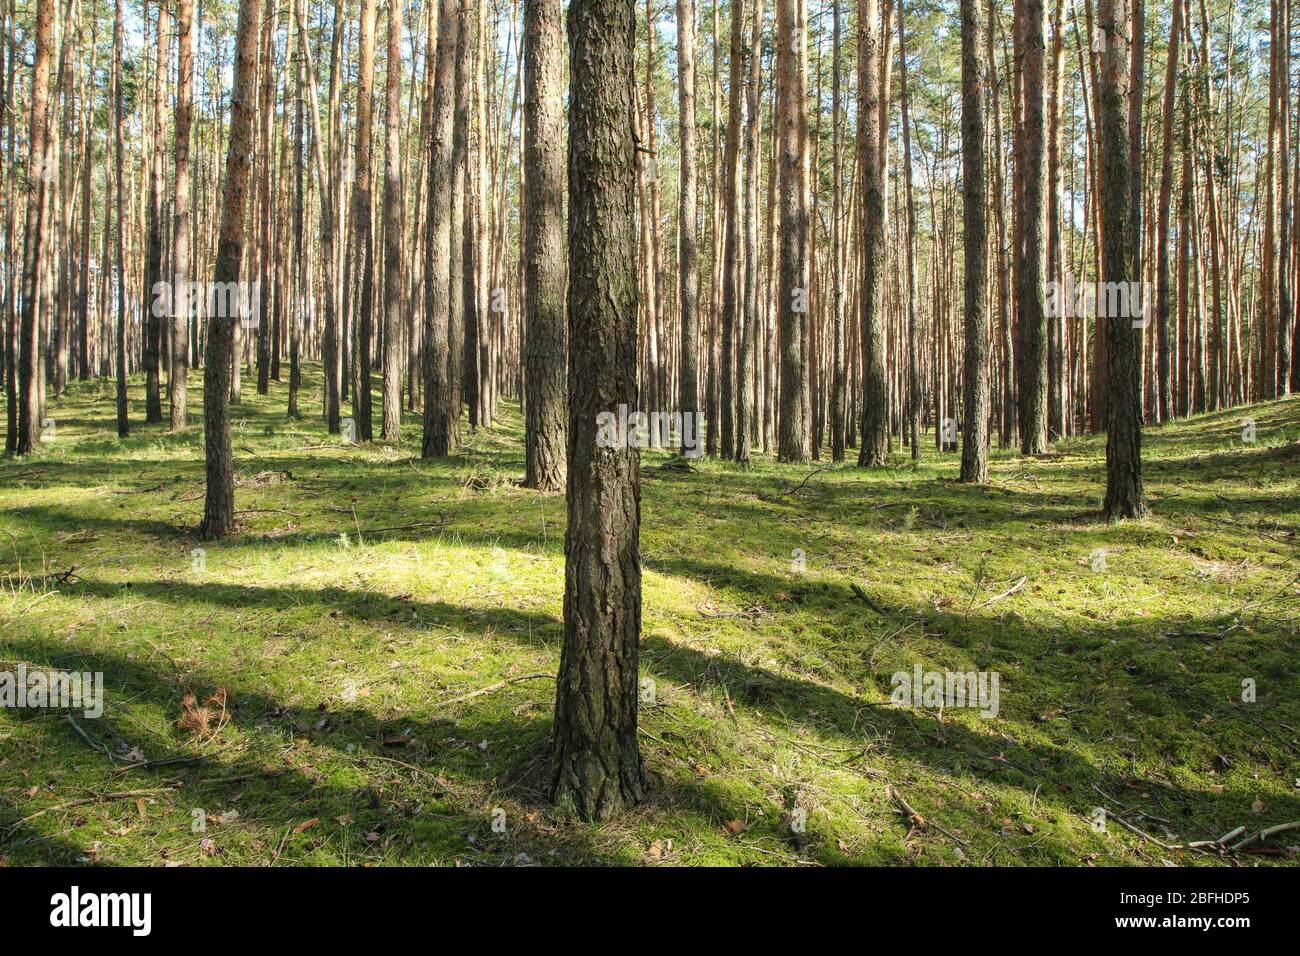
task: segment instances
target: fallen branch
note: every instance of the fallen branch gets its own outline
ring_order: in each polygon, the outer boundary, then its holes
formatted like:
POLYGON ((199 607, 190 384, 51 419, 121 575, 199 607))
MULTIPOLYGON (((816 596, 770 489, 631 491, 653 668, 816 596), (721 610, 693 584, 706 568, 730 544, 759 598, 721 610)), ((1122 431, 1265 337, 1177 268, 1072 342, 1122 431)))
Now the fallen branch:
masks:
POLYGON ((931 828, 946 836, 963 847, 970 847, 969 842, 957 836, 933 821, 928 821, 908 803, 906 799, 892 786, 887 785, 886 789, 887 793, 904 813, 908 823, 924 828, 931 828))
POLYGON ((882 617, 887 616, 887 612, 870 597, 861 586, 854 582, 851 582, 850 586, 854 594, 868 606, 869 608, 882 617))
POLYGON ((1024 587, 1027 581, 1027 576, 1022 576, 1012 587, 979 605, 979 608, 987 607, 999 602, 1021 591, 1024 587))
POLYGON ((549 674, 534 674, 501 681, 466 694, 437 703, 433 706, 447 706, 465 701, 497 691, 513 684, 536 679, 549 679, 554 680, 556 676, 549 674))

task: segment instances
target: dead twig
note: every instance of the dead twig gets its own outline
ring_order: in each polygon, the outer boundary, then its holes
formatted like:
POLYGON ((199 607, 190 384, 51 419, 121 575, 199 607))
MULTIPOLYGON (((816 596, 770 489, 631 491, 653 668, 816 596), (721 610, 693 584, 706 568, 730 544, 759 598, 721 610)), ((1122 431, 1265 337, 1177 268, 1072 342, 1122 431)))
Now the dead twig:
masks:
POLYGON ((982 603, 978 608, 982 608, 990 606, 1016 594, 1023 589, 1027 581, 1027 576, 1022 576, 1012 587, 982 603))
POLYGON ((554 680, 556 676, 549 674, 533 674, 501 681, 466 694, 440 702, 433 706, 446 706, 467 701, 499 690, 514 684, 536 679, 549 679, 554 680))

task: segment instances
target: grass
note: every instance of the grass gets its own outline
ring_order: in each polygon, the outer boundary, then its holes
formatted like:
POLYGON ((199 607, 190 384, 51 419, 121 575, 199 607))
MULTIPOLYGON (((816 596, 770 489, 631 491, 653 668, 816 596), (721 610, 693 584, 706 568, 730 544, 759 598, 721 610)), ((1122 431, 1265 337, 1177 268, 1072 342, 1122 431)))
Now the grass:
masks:
MULTIPOLYGON (((959 486, 956 455, 895 456, 886 470, 698 461, 684 474, 657 452, 642 456, 643 631, 641 741, 652 788, 646 805, 605 826, 560 819, 546 803, 547 747, 562 626, 564 497, 522 490, 522 426, 516 406, 449 462, 418 459, 418 421, 408 415, 402 443, 344 447, 319 424, 315 368, 303 387, 304 420, 285 420, 285 385, 260 398, 249 383, 233 417, 241 533, 218 544, 197 541, 203 486, 200 426, 176 435, 135 423, 129 440, 116 439, 111 383, 79 383, 49 409, 56 433, 33 458, 0 460, 0 670, 34 666, 104 673, 105 711, 99 720, 57 710, 0 710, 0 859, 10 864, 89 863, 138 865, 639 864, 1248 865, 1296 862, 1294 830, 1255 844, 1266 853, 1214 854, 1165 846, 1300 820, 1300 584, 1300 400, 1280 401, 1147 430, 1148 519, 1109 526, 1096 517, 1104 482, 1104 437, 1067 440, 1041 459, 995 453, 988 487, 959 486), (889 706, 891 674, 922 669, 1000 673, 999 714, 889 706), (1103 833, 1093 826, 1097 806, 1123 819, 1111 818, 1103 833), (1256 442, 1241 443, 1244 417, 1256 422, 1256 442)), ((140 383, 130 390, 134 416, 144 409, 140 383)))

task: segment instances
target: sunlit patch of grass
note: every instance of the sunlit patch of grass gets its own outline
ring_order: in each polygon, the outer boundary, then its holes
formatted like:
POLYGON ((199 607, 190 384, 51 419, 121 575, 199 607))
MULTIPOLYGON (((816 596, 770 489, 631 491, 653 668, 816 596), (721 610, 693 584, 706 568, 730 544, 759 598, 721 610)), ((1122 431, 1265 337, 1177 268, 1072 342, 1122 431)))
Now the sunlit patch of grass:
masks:
MULTIPOLYGON (((307 370, 300 421, 285 418, 285 385, 260 398, 250 384, 233 416, 241 532, 222 543, 197 540, 203 485, 201 425, 175 435, 134 422, 130 439, 115 438, 111 387, 80 382, 50 408, 57 435, 32 458, 0 460, 0 671, 24 664, 105 673, 105 714, 97 721, 61 711, 0 710, 0 856, 9 861, 281 865, 650 863, 1211 864, 1219 855, 1161 847, 1300 819, 1300 685, 1294 668, 1300 612, 1300 400, 1277 401, 1147 430, 1148 518, 1109 526, 1097 516, 1104 480, 1104 439, 1074 437, 1039 459, 995 451, 988 487, 958 485, 956 455, 939 455, 927 435, 915 466, 904 451, 876 473, 845 465, 784 466, 760 455, 749 468, 703 459, 680 472, 662 452, 643 455, 642 546, 644 573, 641 740, 652 786, 645 806, 607 825, 558 819, 547 804, 549 730, 562 629, 565 499, 523 490, 522 424, 514 404, 449 462, 418 459, 419 419, 406 415, 403 442, 346 446, 320 426, 316 369, 307 370), (890 707, 891 675, 921 669, 1000 673, 999 715, 890 707), (200 701, 225 689, 229 720, 208 739, 178 726, 188 693, 200 701), (1092 824, 1100 806, 1146 833, 1092 824), (1255 441, 1242 444, 1243 418, 1254 420, 1255 441)), ((1237 862, 1290 862, 1283 834, 1261 855, 1236 854, 1237 862)), ((196 374, 190 396, 197 416, 203 393, 196 374)), ((132 383, 133 412, 143 409, 142 385, 132 383)))

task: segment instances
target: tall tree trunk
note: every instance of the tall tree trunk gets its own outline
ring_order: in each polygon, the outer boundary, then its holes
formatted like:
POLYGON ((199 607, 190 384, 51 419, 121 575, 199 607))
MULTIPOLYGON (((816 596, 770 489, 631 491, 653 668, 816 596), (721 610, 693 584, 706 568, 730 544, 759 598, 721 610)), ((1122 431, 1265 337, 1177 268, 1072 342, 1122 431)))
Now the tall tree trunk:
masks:
POLYGON ((728 116, 723 167, 724 225, 725 235, 720 266, 722 274, 722 306, 720 330, 720 396, 721 456, 726 459, 736 458, 735 419, 737 387, 735 372, 736 340, 740 271, 739 255, 740 211, 739 201, 740 179, 740 148, 743 102, 744 52, 743 35, 744 31, 743 0, 730 0, 730 39, 728 116))
MULTIPOLYGON (((1133 279, 1132 222, 1128 120, 1130 26, 1126 17, 1126 0, 1101 0, 1097 18, 1105 41, 1101 56, 1097 101, 1101 213, 1103 217, 1102 281, 1126 288, 1133 279)), ((1141 465, 1142 412, 1141 403, 1141 326, 1128 314, 1100 317, 1108 326, 1106 358, 1109 366, 1110 390, 1107 419, 1107 487, 1103 513, 1111 520, 1139 517, 1145 511, 1141 465)))
POLYGON ((1016 221, 1019 234, 1017 246, 1018 263, 1016 296, 1018 319, 1016 358, 1018 367, 1019 419, 1022 454, 1040 454, 1046 450, 1047 400, 1047 335, 1043 277, 1044 246, 1043 242, 1045 159, 1044 117, 1044 0, 1020 0, 1021 14, 1019 31, 1023 102, 1021 121, 1019 161, 1016 167, 1019 203, 1016 221))
POLYGON ((913 165, 911 145, 911 125, 904 6, 900 3, 898 13, 899 56, 901 112, 906 220, 905 248, 902 254, 905 260, 905 303, 908 346, 907 351, 906 417, 909 433, 910 454, 914 462, 919 458, 919 420, 921 412, 919 371, 917 358, 918 332, 916 317, 915 265, 916 251, 916 216, 913 183, 913 165))
POLYGON ((859 298, 863 376, 862 382, 861 437, 858 461, 860 467, 880 468, 886 464, 889 447, 888 381, 885 366, 885 321, 881 311, 884 279, 884 227, 885 205, 879 115, 881 111, 880 56, 882 37, 878 0, 858 0, 858 160, 861 179, 861 286, 859 298))
POLYGON ((988 424, 990 415, 989 340, 985 302, 987 275, 986 171, 984 146, 983 87, 980 68, 982 29, 978 0, 961 0, 962 106, 964 299, 965 321, 965 362, 963 386, 963 439, 960 478, 963 482, 982 483, 988 480, 988 424))
POLYGON ((526 487, 555 492, 564 487, 566 465, 567 407, 565 321, 566 265, 563 209, 565 145, 563 102, 564 66, 562 0, 524 0, 524 180, 523 211, 525 338, 526 487))
MULTIPOLYGON (((251 165, 256 104, 256 63, 261 12, 259 0, 240 0, 235 56, 234 88, 230 98, 231 119, 214 278, 216 286, 239 282, 245 235, 246 196, 251 165)), ((233 458, 230 431, 229 395, 233 352, 233 327, 239 320, 238 309, 231 309, 227 315, 208 315, 204 378, 205 460, 206 484, 205 511, 199 534, 206 540, 218 539, 231 534, 235 527, 233 458)))
POLYGON ((173 223, 172 274, 173 288, 171 324, 171 358, 169 372, 169 427, 173 432, 187 427, 187 379, 189 364, 189 325, 192 307, 191 298, 187 293, 192 229, 190 167, 190 140, 192 117, 194 64, 192 50, 192 37, 194 18, 194 0, 179 0, 177 22, 177 89, 175 109, 175 179, 173 203, 173 223))
MULTIPOLYGON (((166 176, 164 166, 166 98, 164 94, 168 72, 167 55, 170 38, 170 15, 166 2, 158 4, 153 114, 152 154, 148 216, 148 236, 146 268, 141 312, 145 323, 146 423, 162 423, 161 388, 162 304, 170 297, 157 298, 155 285, 163 281, 163 191, 166 176)), ((173 297, 180 291, 173 289, 173 297)))
POLYGON ((384 216, 384 318, 382 351, 382 437, 395 443, 400 440, 402 385, 402 330, 405 305, 403 272, 404 204, 401 163, 401 120, 402 18, 399 0, 387 0, 387 50, 386 81, 384 216))
POLYGON ((634 56, 635 17, 630 0, 572 0, 569 7, 570 66, 569 139, 569 404, 568 521, 566 540, 565 634, 558 677, 553 742, 553 798, 560 807, 593 819, 607 819, 642 801, 646 783, 637 737, 641 580, 639 557, 639 451, 626 447, 601 447, 597 442, 597 415, 636 406, 637 238, 635 228, 634 56))
POLYGON ((1276 160, 1279 171, 1279 193, 1277 287, 1278 326, 1277 393, 1282 396, 1289 395, 1292 389, 1293 371, 1293 309, 1291 279, 1292 205, 1293 198, 1290 194, 1290 165, 1289 161, 1291 117, 1290 105, 1291 67, 1291 21, 1289 0, 1280 0, 1279 23, 1283 46, 1279 52, 1278 61, 1283 71, 1279 79, 1278 95, 1279 133, 1280 147, 1276 160))
POLYGON ((695 0, 677 0, 679 131, 679 176, 678 259, 680 328, 680 365, 678 406, 684 421, 695 421, 700 407, 699 364, 698 360, 700 333, 698 309, 697 194, 695 22, 695 0))
MULTIPOLYGON (((35 51, 29 106, 30 118, 28 149, 24 253, 17 368, 18 423, 15 453, 25 456, 33 451, 41 429, 42 390, 40 376, 41 359, 38 300, 40 279, 48 252, 49 234, 47 209, 49 118, 49 80, 55 0, 39 0, 36 8, 35 51)), ((120 50, 120 14, 114 34, 120 50)))
POLYGON ((432 134, 430 138, 429 181, 427 201, 425 256, 425 399, 422 453, 423 458, 448 456, 451 452, 451 423, 447 420, 450 403, 450 317, 452 225, 452 149, 457 52, 460 41, 459 0, 442 0, 439 17, 432 134))
POLYGON ((125 182, 123 132, 126 120, 123 90, 123 25, 122 0, 115 0, 115 20, 113 45, 114 127, 114 148, 117 221, 116 246, 117 283, 116 354, 116 397, 117 429, 119 438, 129 437, 127 386, 128 367, 127 312, 126 233, 127 229, 126 216, 129 204, 125 182))
MULTIPOLYGON (((1173 185, 1174 153, 1173 143, 1175 98, 1176 94, 1180 43, 1182 28, 1182 0, 1174 0, 1168 48, 1162 103, 1162 129, 1161 168, 1157 217, 1156 255, 1157 263, 1156 313, 1158 346, 1158 372, 1157 403, 1158 417, 1161 424, 1170 421, 1174 414, 1172 379, 1172 333, 1170 327, 1170 207, 1173 185)), ((1180 234, 1185 227, 1180 221, 1180 234)))
POLYGON ((811 426, 808 402, 809 370, 805 330, 809 302, 807 249, 808 229, 807 167, 805 160, 805 77, 801 68, 805 31, 797 0, 778 0, 776 7, 777 44, 776 49, 776 119, 778 142, 780 186, 780 246, 777 308, 781 343, 780 419, 778 456, 781 461, 803 463, 811 457, 811 426))
POLYGON ((832 0, 832 219, 831 227, 832 321, 833 326, 831 403, 830 416, 832 462, 844 461, 845 454, 845 420, 847 397, 847 381, 844 300, 844 262, 842 156, 843 123, 840 94, 841 46, 841 17, 840 0, 832 0))
POLYGON ((371 165, 377 0, 363 0, 360 19, 358 97, 352 221, 355 264, 360 276, 360 295, 353 321, 352 358, 354 365, 352 408, 355 421, 355 436, 358 441, 370 441, 373 437, 371 382, 372 323, 374 291, 374 262, 372 228, 371 165))
POLYGON ((751 34, 746 55, 748 68, 745 89, 746 96, 744 198, 743 209, 744 249, 742 322, 738 333, 736 445, 736 460, 749 463, 754 430, 756 405, 754 391, 755 350, 759 313, 758 298, 758 224, 759 180, 761 164, 760 114, 761 56, 763 13, 763 0, 754 0, 751 18, 751 34))

